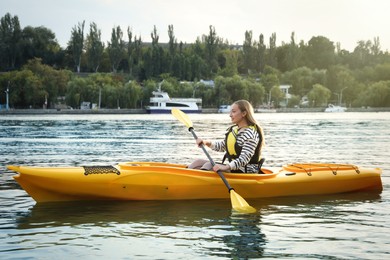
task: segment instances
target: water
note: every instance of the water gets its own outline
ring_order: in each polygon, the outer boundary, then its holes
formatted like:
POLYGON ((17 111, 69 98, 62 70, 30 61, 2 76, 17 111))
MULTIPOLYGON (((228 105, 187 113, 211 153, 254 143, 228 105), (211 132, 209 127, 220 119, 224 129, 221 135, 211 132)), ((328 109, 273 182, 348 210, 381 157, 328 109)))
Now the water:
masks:
MULTIPOLYGON (((359 193, 318 196, 248 200, 259 212, 252 215, 238 215, 232 212, 229 200, 170 201, 162 202, 79 202, 36 204, 18 185, 12 178, 13 173, 5 169, 5 165, 14 164, 45 166, 104 165, 127 161, 157 161, 177 163, 187 163, 196 158, 204 158, 202 151, 195 146, 192 136, 181 123, 169 115, 44 115, 36 116, 0 115, 0 259, 94 259, 98 258, 121 259, 252 259, 256 258, 311 259, 388 259, 390 255, 390 225, 389 221, 390 205, 390 112, 378 113, 343 113, 255 114, 264 127, 267 143, 263 153, 266 158, 265 167, 278 167, 283 164, 297 162, 322 162, 345 163, 382 168, 384 190, 381 194, 359 193)), ((222 137, 230 121, 227 114, 190 115, 198 136, 211 139, 222 137)), ((211 153, 217 161, 221 158, 221 154, 211 153)))

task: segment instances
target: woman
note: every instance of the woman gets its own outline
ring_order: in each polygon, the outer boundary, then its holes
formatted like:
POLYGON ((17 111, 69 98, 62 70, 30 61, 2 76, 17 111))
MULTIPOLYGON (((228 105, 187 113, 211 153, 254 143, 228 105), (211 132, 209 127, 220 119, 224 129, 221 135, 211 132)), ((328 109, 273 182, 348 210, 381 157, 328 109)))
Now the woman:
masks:
POLYGON ((199 146, 203 144, 216 151, 225 152, 225 155, 222 164, 216 164, 213 168, 209 161, 202 159, 198 159, 188 166, 188 168, 209 170, 213 169, 216 173, 219 169, 224 172, 245 173, 258 173, 261 150, 264 143, 264 137, 262 128, 259 125, 254 118, 254 113, 252 105, 247 100, 240 100, 233 103, 231 107, 230 116, 233 125, 227 131, 225 139, 221 141, 215 141, 203 140, 199 138, 196 141, 197 145, 199 146), (226 158, 230 163, 223 164, 226 158))

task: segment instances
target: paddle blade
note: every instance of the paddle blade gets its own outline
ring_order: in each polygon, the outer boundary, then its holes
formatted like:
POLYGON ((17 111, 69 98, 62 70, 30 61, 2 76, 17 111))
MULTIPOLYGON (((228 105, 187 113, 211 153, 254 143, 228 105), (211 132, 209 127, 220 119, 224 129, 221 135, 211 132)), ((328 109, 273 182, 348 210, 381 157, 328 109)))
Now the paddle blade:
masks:
POLYGON ((172 115, 177 119, 184 124, 189 128, 191 128, 193 126, 192 122, 188 116, 185 113, 178 109, 174 108, 171 111, 172 115))
POLYGON ((242 197, 233 190, 230 191, 230 195, 232 206, 232 208, 236 211, 240 213, 245 213, 243 214, 250 213, 254 213, 258 211, 253 207, 248 204, 242 197))

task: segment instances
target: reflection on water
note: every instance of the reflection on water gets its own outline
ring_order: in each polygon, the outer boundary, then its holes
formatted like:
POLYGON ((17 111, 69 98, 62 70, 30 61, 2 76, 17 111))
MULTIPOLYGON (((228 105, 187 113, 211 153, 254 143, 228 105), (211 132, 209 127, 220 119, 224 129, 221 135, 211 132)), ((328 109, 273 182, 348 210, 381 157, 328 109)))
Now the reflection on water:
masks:
MULTIPOLYGON (((82 237, 94 237, 94 247, 98 248, 100 240, 108 237, 122 239, 126 237, 133 239, 153 238, 156 242, 166 240, 171 240, 178 245, 190 248, 202 254, 213 256, 221 256, 231 258, 244 258, 261 257, 265 243, 265 235, 260 231, 261 214, 244 215, 232 213, 226 201, 216 200, 208 200, 204 201, 194 200, 196 201, 130 202, 73 202, 36 204, 21 216, 16 217, 16 228, 24 231, 13 237, 14 243, 18 245, 22 241, 26 245, 26 235, 36 237, 45 236, 64 232, 64 228, 77 230, 77 233, 63 235, 62 240, 73 241, 76 235, 78 240, 82 237), (42 233, 44 229, 51 231, 42 233)), ((37 241, 28 241, 43 248, 52 245, 45 239, 43 244, 37 241)))
POLYGON ((230 225, 235 234, 226 235, 222 237, 223 242, 224 242, 229 253, 229 258, 234 259, 239 259, 258 258, 263 256, 266 239, 260 228, 261 222, 260 214, 241 215, 233 213, 230 218, 227 219, 227 224, 230 225))
MULTIPOLYGON (((276 228, 281 233, 275 234, 282 240, 293 235, 288 233, 294 225, 295 236, 305 236, 306 242, 310 241, 334 239, 326 237, 326 230, 320 234, 310 233, 314 225, 335 225, 343 223, 353 226, 359 224, 359 219, 350 219, 351 210, 357 215, 366 220, 374 217, 369 215, 363 216, 364 210, 358 209, 369 203, 378 203, 381 198, 379 194, 366 193, 360 194, 347 194, 320 196, 315 198, 305 197, 262 199, 250 201, 259 211, 255 214, 238 214, 231 211, 228 201, 222 200, 169 201, 123 202, 101 202, 91 201, 36 204, 21 215, 16 217, 15 223, 18 230, 25 230, 12 236, 13 245, 24 245, 25 247, 14 246, 19 250, 25 250, 32 246, 48 250, 59 242, 50 240, 60 235, 62 245, 74 246, 74 241, 82 245, 90 244, 89 240, 93 237, 93 245, 89 245, 97 250, 105 245, 107 239, 127 239, 133 240, 153 239, 153 244, 160 243, 160 252, 168 256, 168 252, 164 251, 167 242, 174 243, 176 247, 182 247, 193 250, 198 254, 236 259, 243 259, 256 258, 263 256, 269 240, 262 229, 276 228)), ((280 252, 275 256, 288 257, 280 252)), ((154 255, 143 252, 145 257, 154 255)))
MULTIPOLYGON (((13 173, 4 169, 5 164, 27 164, 39 166, 107 165, 127 161, 158 161, 176 163, 189 163, 192 159, 205 156, 194 144, 193 137, 182 124, 169 115, 116 115, 0 116, 0 177, 0 259, 58 258, 163 259, 250 259, 263 257, 270 258, 333 259, 388 259, 390 226, 387 220, 390 209, 390 168, 388 164, 390 140, 390 113, 346 113, 338 114, 318 113, 314 114, 255 114, 265 129, 267 144, 263 154, 267 159, 264 167, 278 167, 285 163, 314 161, 322 162, 349 163, 383 168, 383 181, 384 189, 382 193, 360 193, 284 198, 269 198, 247 201, 258 210, 256 214, 240 215, 231 211, 230 200, 220 200, 121 202, 80 202, 36 204, 12 179, 13 173)), ((198 136, 212 139, 221 137, 229 124, 228 115, 202 115, 190 115, 198 136)), ((219 160, 223 155, 212 152, 214 159, 219 160)))

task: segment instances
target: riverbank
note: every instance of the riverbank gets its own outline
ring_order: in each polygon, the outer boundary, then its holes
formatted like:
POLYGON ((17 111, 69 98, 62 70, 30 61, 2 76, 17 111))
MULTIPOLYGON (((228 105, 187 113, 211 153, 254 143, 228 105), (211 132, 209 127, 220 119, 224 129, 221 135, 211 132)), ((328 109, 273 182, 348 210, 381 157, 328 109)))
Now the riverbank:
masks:
MULTIPOLYGON (((147 114, 146 109, 12 109, 8 110, 2 109, 0 111, 0 115, 22 115, 57 114, 147 114)), ((276 113, 314 113, 323 112, 325 108, 283 108, 279 109, 276 109, 276 113)), ((383 108, 348 108, 346 112, 390 112, 390 107, 385 107, 383 108)), ((218 113, 218 109, 210 108, 204 108, 201 113, 207 114, 218 113)), ((260 112, 263 113, 268 113, 266 112, 260 112)))

